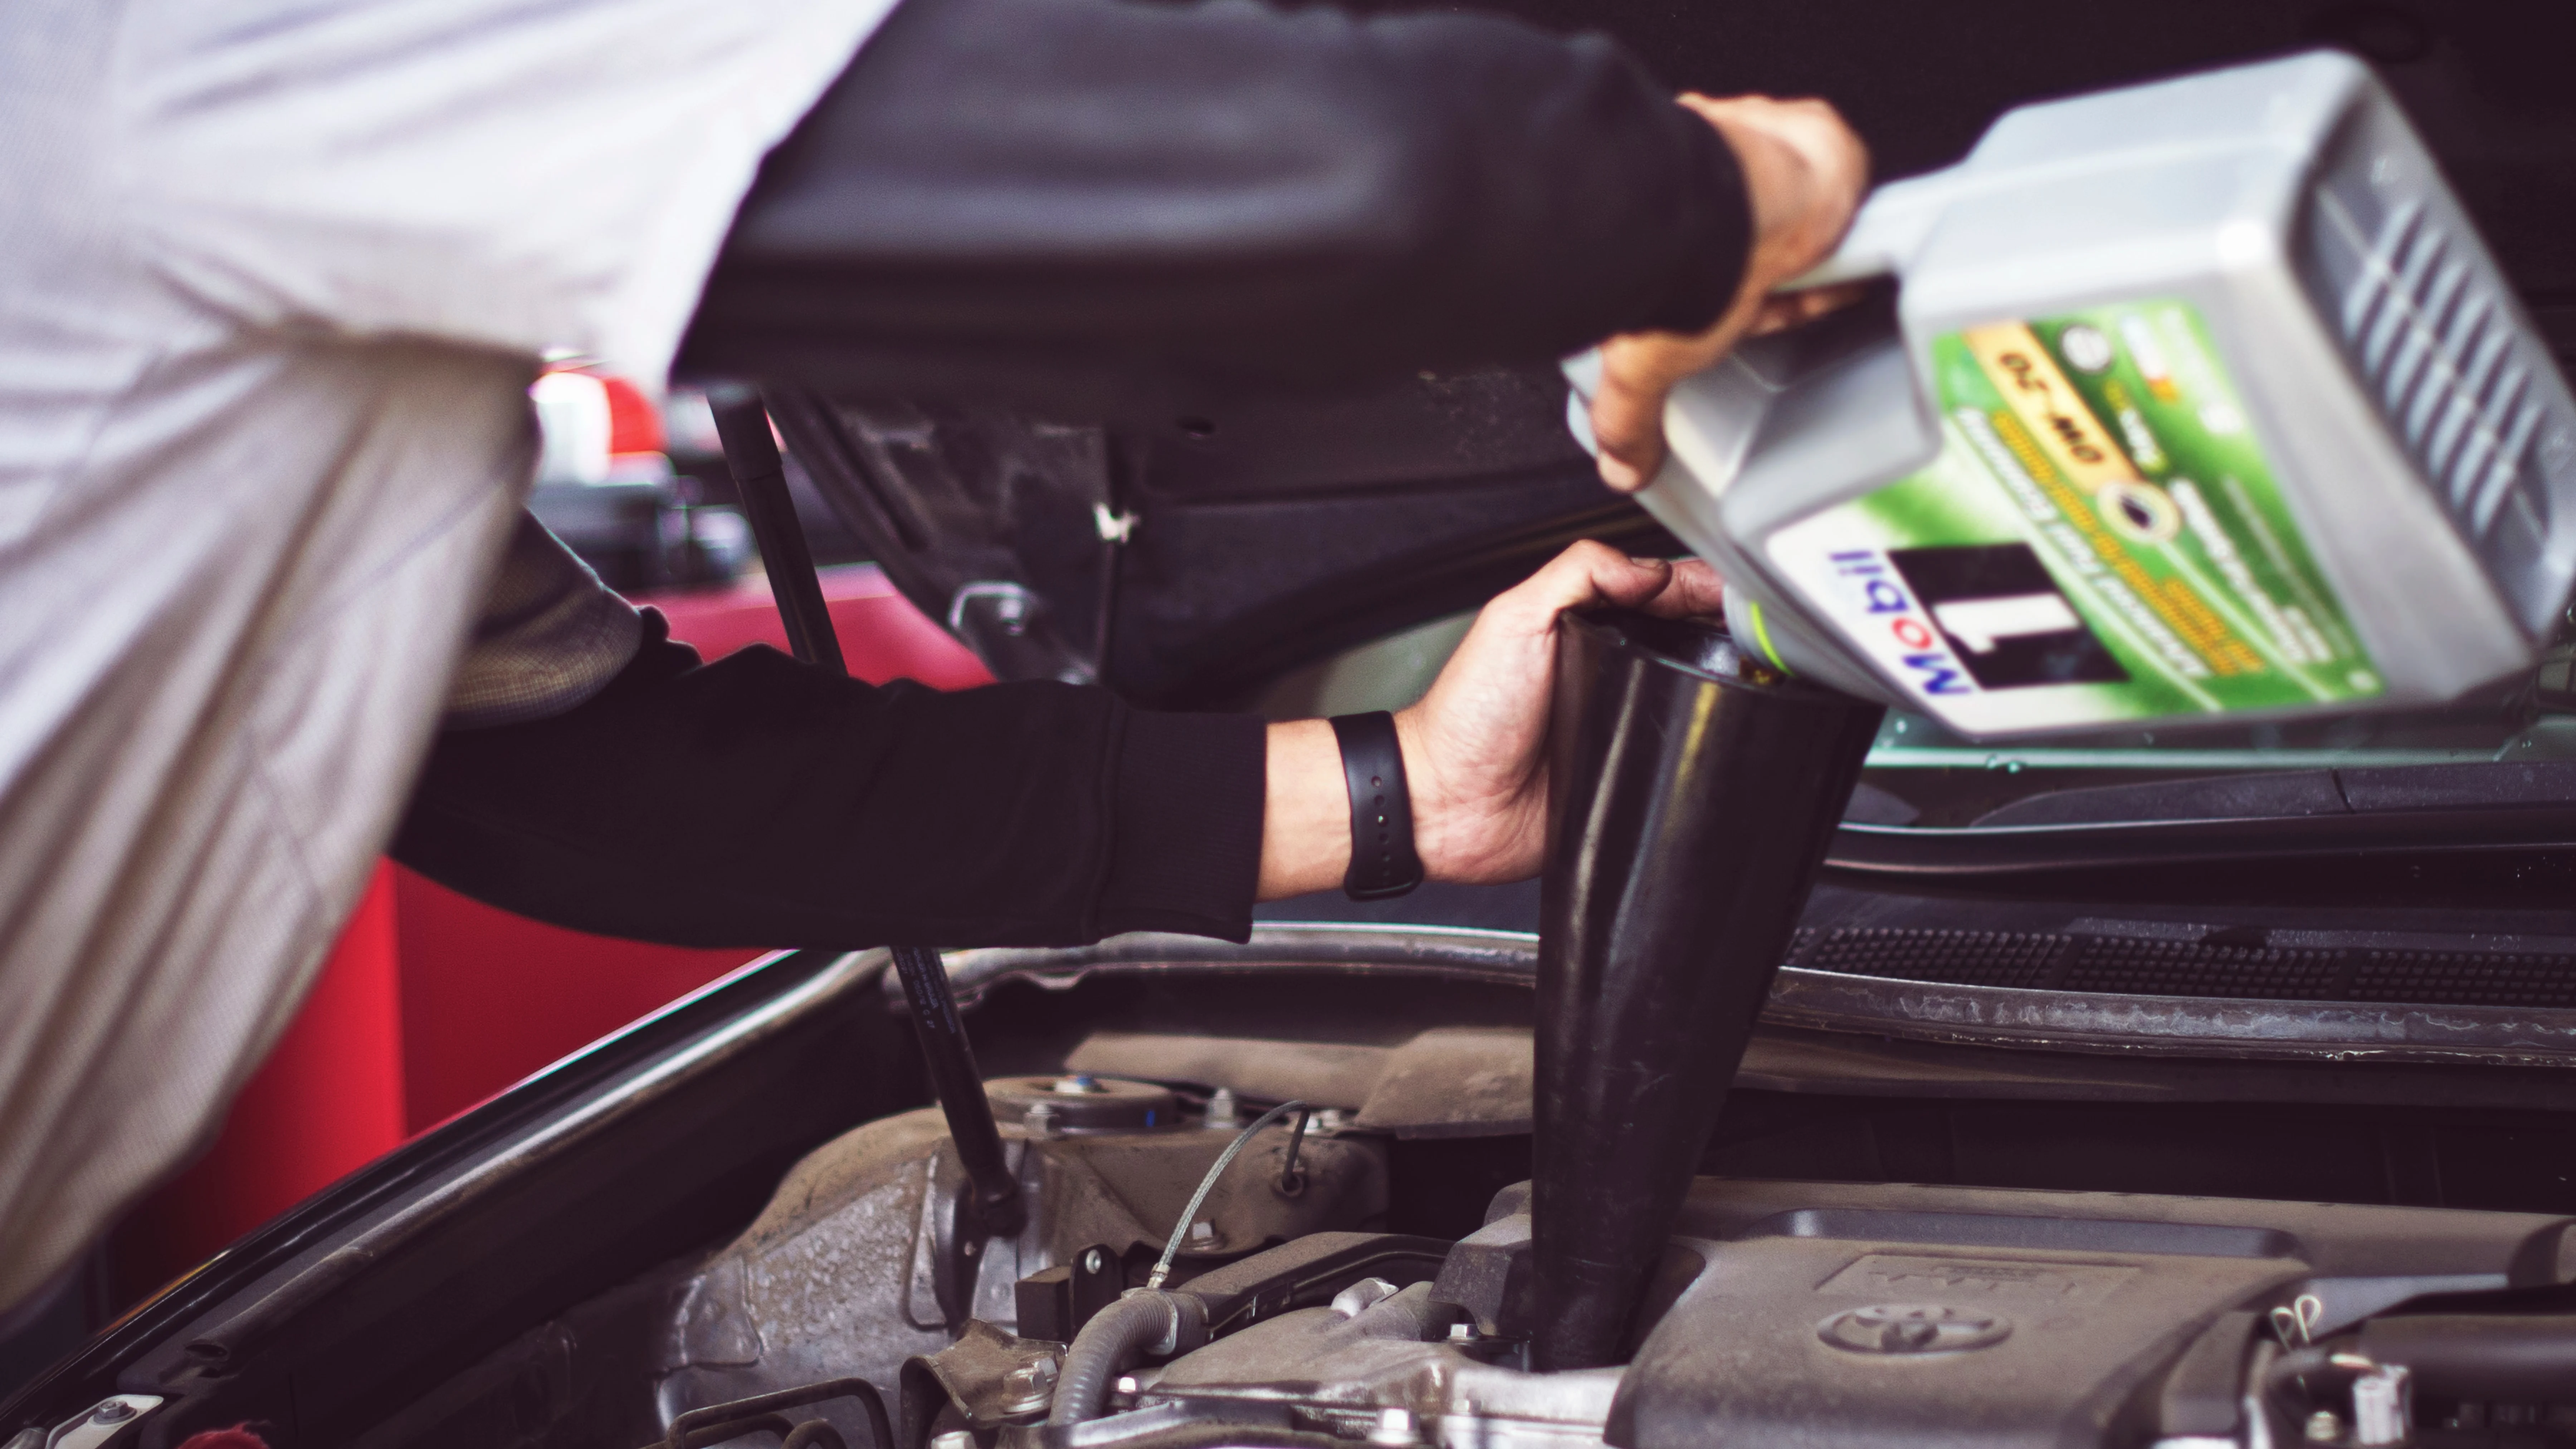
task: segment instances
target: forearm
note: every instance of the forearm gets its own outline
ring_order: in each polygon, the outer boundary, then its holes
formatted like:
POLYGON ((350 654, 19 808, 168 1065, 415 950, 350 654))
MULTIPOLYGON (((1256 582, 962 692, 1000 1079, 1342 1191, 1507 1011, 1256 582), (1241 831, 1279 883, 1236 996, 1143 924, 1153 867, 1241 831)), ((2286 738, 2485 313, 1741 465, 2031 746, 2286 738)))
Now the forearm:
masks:
POLYGON ((1348 869, 1351 847, 1348 795, 1338 744, 1329 720, 1309 719, 1272 724, 1267 731, 1267 761, 1258 898, 1267 901, 1339 887, 1348 869))
POLYGON ((437 742, 395 846, 396 858, 465 893, 539 919, 606 934, 692 945, 856 947, 890 942, 935 945, 1070 944, 1129 929, 1177 930, 1240 938, 1248 929, 1262 813, 1263 735, 1251 717, 1152 715, 1128 709, 1104 691, 1038 682, 943 695, 911 684, 871 687, 754 650, 702 667, 684 647, 650 642, 627 671, 591 702, 548 721, 447 733, 437 742))
MULTIPOLYGON (((1033 682, 944 695, 906 683, 876 689, 755 649, 703 668, 692 651, 663 641, 659 616, 647 610, 645 649, 603 692, 568 713, 527 724, 449 732, 437 743, 395 844, 395 857, 469 896, 576 929, 690 945, 1069 944, 1139 928, 1246 938, 1253 901, 1334 888, 1350 860, 1350 815, 1338 745, 1328 721, 1131 712, 1105 690, 1033 682)), ((1470 883, 1520 880, 1539 868, 1546 820, 1545 747, 1556 620, 1565 609, 1609 604, 1681 618, 1717 611, 1723 585, 1705 565, 1629 559, 1597 543, 1580 543, 1487 606, 1424 700, 1396 715, 1420 857, 1430 879, 1470 883)))
POLYGON ((1367 372, 1553 358, 1620 330, 1704 328, 1733 299, 1748 244, 1747 201, 1729 148, 1606 40, 1557 38, 1501 19, 1446 15, 1358 20, 1320 7, 1286 14, 1239 0, 1168 6, 1117 0, 907 0, 795 134, 774 152, 735 222, 683 352, 688 366, 758 376, 960 376, 1102 366, 1268 380, 1340 379, 1367 372))

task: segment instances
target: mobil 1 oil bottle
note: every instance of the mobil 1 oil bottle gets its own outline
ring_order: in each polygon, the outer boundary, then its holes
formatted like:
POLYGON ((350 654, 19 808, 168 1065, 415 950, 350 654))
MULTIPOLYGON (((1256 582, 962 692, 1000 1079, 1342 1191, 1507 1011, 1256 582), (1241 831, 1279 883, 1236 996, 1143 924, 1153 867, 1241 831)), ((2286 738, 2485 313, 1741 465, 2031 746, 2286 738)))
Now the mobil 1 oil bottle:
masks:
MULTIPOLYGON (((1974 738, 2195 718, 2242 720, 2436 703, 2529 664, 2558 622, 2576 572, 2576 404, 2496 266, 2404 116, 2361 63, 2313 53, 2008 112, 1956 168, 1880 187, 1836 256, 1800 285, 1882 276, 1873 300, 1791 333, 1758 340, 1675 391, 1666 415, 1672 461, 1641 495, 1643 505, 1729 577, 1729 617, 1739 643, 1793 673, 1926 713, 1974 738)), ((1598 371, 1588 355, 1567 368, 1580 396, 1598 371)))

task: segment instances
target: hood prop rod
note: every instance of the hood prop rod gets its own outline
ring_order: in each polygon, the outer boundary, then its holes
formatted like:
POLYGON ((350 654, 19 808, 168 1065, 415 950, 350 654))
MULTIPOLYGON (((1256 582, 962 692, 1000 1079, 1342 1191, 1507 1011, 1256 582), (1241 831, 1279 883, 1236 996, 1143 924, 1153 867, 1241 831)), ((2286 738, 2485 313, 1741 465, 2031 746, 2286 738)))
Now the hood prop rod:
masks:
MULTIPOLYGON (((921 1050, 970 1191, 957 1203, 948 1284, 971 1284, 975 1255, 985 1237, 1018 1233, 1025 1216, 1019 1182, 1004 1156, 1003 1144, 938 951, 928 947, 897 945, 890 948, 921 1050)), ((769 416, 757 390, 745 384, 711 390, 709 401, 728 467, 734 478, 795 657, 844 677, 849 675, 806 539, 795 512, 769 416)), ((946 1305, 952 1320, 963 1320, 958 1305, 946 1305)), ((972 1293, 942 1294, 962 1304, 972 1293)))

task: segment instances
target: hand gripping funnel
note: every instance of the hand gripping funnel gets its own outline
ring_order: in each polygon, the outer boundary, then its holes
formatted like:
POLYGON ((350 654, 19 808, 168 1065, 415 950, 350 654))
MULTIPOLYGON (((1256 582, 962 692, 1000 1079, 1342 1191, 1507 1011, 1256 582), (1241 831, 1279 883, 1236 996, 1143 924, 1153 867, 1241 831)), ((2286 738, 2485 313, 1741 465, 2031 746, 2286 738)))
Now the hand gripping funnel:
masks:
POLYGON ((1551 734, 1551 841, 1542 886, 1533 1222, 1536 1310, 1530 1362, 1543 1371, 1620 1362, 1637 1293, 1661 1251, 1882 713, 1879 707, 1785 677, 1736 649, 1724 630, 1619 611, 1567 614, 1560 622, 1551 734))

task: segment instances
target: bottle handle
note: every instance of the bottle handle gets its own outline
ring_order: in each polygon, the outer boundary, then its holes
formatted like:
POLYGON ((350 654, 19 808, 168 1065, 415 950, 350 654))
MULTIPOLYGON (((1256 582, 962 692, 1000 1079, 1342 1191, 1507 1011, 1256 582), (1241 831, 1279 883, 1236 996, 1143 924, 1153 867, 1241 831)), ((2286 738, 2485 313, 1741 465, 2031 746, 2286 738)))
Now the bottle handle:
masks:
POLYGON ((1954 171, 1946 171, 1881 185, 1864 200, 1837 251, 1816 266, 1778 286, 1775 292, 1793 292, 1901 275, 1958 189, 1954 171))

